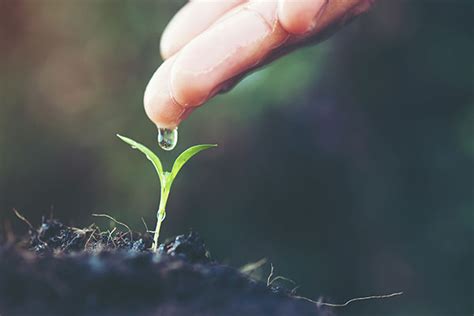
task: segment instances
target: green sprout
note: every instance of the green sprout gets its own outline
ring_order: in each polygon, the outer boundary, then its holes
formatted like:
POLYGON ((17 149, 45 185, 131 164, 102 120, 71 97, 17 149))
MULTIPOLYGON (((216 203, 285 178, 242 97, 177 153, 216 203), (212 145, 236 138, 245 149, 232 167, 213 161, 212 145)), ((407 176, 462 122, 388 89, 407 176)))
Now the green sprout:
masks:
POLYGON ((161 191, 159 207, 157 213, 157 221, 154 233, 154 242, 151 251, 156 252, 158 244, 158 241, 161 225, 166 215, 166 206, 171 188, 173 182, 179 172, 186 162, 199 152, 217 146, 216 144, 205 144, 193 146, 181 153, 174 162, 171 172, 164 171, 160 160, 157 155, 145 146, 129 138, 117 134, 118 137, 133 148, 138 150, 144 154, 153 165, 159 178, 161 191))

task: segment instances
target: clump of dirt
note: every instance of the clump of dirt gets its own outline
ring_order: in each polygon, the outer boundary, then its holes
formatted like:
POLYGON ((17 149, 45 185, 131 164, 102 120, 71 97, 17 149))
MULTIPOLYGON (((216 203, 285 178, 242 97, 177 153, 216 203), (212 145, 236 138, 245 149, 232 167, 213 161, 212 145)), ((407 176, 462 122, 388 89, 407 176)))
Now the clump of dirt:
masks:
POLYGON ((145 234, 129 231, 119 231, 115 229, 112 231, 103 231, 95 224, 83 229, 68 226, 56 219, 47 219, 43 217, 42 222, 38 229, 29 228, 29 238, 22 241, 22 247, 29 249, 39 254, 67 253, 80 251, 93 252, 119 250, 126 250, 145 251, 152 246, 152 238, 150 234, 146 233, 145 234))
POLYGON ((158 248, 158 254, 164 254, 173 257, 177 257, 185 260, 192 263, 208 263, 212 262, 209 252, 200 236, 196 232, 191 231, 188 235, 180 235, 174 238, 169 240, 162 244, 158 248))
POLYGON ((237 270, 212 260, 201 238, 194 232, 179 236, 160 245, 157 253, 149 252, 153 240, 150 235, 118 230, 102 232, 95 225, 81 229, 70 227, 54 219, 44 219, 38 229, 30 229, 29 236, 19 243, 3 243, 0 247, 0 315, 148 315, 179 316, 183 315, 204 316, 224 315, 228 316, 255 315, 261 316, 322 315, 323 311, 313 304, 293 298, 287 293, 270 287, 265 283, 251 279, 237 270))

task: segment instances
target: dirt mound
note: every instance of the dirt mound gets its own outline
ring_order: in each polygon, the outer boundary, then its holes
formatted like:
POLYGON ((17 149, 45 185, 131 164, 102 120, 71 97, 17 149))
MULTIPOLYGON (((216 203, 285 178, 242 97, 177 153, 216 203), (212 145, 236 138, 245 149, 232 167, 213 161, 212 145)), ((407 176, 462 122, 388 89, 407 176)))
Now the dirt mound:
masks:
POLYGON ((323 315, 322 311, 313 304, 293 298, 287 292, 268 287, 265 283, 253 280, 233 268, 222 265, 212 260, 201 238, 195 232, 179 236, 161 245, 157 254, 148 251, 152 241, 151 236, 127 231, 102 232, 93 226, 81 229, 69 227, 54 219, 44 220, 39 229, 31 229, 29 237, 18 243, 5 244, 0 247, 0 315, 160 315, 164 316, 187 315, 199 316, 284 315, 323 315))

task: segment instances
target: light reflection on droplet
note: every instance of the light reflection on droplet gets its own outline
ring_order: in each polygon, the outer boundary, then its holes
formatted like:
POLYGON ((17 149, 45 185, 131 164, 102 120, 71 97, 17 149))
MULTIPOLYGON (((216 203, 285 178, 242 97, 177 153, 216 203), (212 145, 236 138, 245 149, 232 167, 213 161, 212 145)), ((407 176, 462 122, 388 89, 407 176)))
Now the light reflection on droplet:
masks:
POLYGON ((173 150, 176 147, 178 139, 178 129, 177 127, 173 129, 163 128, 158 128, 158 138, 157 138, 159 146, 164 150, 169 151, 173 150))

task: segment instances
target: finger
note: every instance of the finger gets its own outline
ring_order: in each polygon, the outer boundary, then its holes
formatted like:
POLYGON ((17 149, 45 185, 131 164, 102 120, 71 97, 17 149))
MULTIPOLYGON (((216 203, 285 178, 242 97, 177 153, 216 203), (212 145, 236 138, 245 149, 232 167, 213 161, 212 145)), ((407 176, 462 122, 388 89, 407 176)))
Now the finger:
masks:
POLYGON ((290 34, 306 34, 310 35, 321 32, 334 24, 341 26, 349 19, 366 11, 373 4, 375 0, 279 0, 279 5, 278 16, 281 24, 290 34))
POLYGON ((164 62, 156 71, 148 84, 144 94, 144 104, 146 113, 148 116, 157 126, 165 128, 173 128, 177 126, 185 114, 186 110, 185 108, 175 101, 171 93, 169 84, 170 72, 175 60, 175 56, 164 62))
POLYGON ((170 82, 172 92, 177 102, 186 107, 194 107, 203 103, 216 93, 225 82, 259 63, 275 48, 284 43, 288 35, 281 27, 277 21, 277 1, 262 0, 244 4, 202 33, 182 49, 177 55, 176 60, 172 68, 170 82))
POLYGON ((289 32, 293 34, 303 34, 309 32, 320 13, 327 4, 329 0, 279 0, 278 13, 279 20, 283 27, 289 32))
POLYGON ((168 58, 178 51, 192 39, 204 31, 223 15, 240 4, 247 0, 195 0, 188 3, 175 15, 166 28, 162 36, 160 46, 161 54, 164 59, 168 58))

